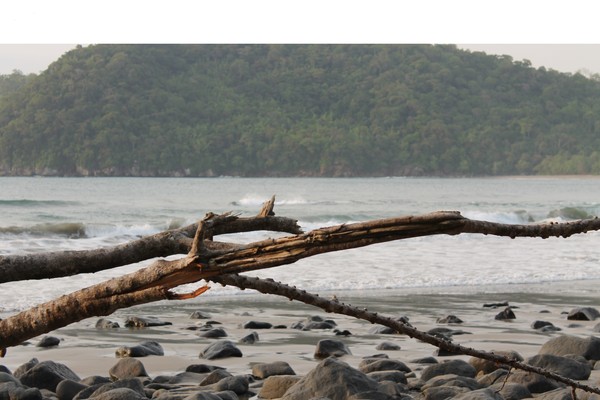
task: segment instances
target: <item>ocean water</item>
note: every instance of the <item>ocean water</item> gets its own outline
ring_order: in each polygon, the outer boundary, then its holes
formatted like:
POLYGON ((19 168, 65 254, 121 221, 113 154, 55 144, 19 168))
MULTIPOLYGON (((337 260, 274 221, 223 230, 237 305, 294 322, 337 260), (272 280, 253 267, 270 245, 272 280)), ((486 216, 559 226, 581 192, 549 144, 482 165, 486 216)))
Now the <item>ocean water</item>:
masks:
MULTIPOLYGON (((230 211, 245 216, 255 215, 264 201, 276 195, 275 214, 297 219, 305 231, 325 226, 399 216, 423 214, 440 210, 456 210, 468 218, 505 223, 538 223, 548 221, 566 221, 600 215, 600 177, 421 178, 201 178, 72 178, 0 177, 0 256, 49 251, 80 250, 111 246, 198 220, 208 212, 220 213, 230 211)), ((404 240, 311 257, 293 264, 250 273, 259 276, 272 278, 315 292, 361 291, 376 292, 385 289, 407 289, 442 293, 447 290, 500 291, 515 285, 560 283, 566 288, 600 279, 600 233, 591 232, 566 239, 507 238, 470 234, 453 236, 439 235, 404 240)), ((49 280, 0 283, 0 315, 10 314, 58 296, 144 267, 148 263, 140 263, 97 273, 49 280)), ((254 232, 218 237, 232 242, 250 242, 281 235, 269 232, 254 232)), ((214 285, 204 296, 243 295, 238 289, 214 285)))

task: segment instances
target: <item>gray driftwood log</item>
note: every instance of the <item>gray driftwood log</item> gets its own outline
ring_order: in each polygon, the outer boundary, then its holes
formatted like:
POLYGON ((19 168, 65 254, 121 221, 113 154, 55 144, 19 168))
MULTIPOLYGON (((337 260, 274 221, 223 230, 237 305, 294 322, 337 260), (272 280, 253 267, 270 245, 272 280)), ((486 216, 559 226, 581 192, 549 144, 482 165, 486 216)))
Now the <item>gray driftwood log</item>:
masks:
MULTIPOLYGON (((442 348, 447 348, 448 343, 383 317, 351 309, 331 302, 316 301, 304 292, 290 289, 281 284, 272 285, 262 280, 251 281, 236 274, 288 264, 318 254, 355 248, 373 244, 427 235, 473 233, 511 237, 568 237, 574 234, 600 229, 600 218, 572 222, 529 225, 508 225, 468 219, 455 211, 441 211, 419 216, 409 216, 327 227, 303 233, 294 219, 275 217, 273 212, 274 196, 255 217, 243 218, 229 214, 217 215, 210 213, 197 224, 176 230, 165 232, 112 248, 77 252, 48 253, 37 255, 0 257, 0 283, 15 280, 49 278, 103 270, 160 256, 186 254, 181 258, 169 261, 160 259, 143 269, 60 297, 22 312, 0 321, 0 350, 3 355, 6 348, 17 345, 26 340, 89 317, 108 315, 118 309, 165 299, 184 299, 198 296, 209 288, 205 285, 191 293, 181 294, 171 291, 180 285, 204 281, 212 281, 240 287, 255 287, 261 292, 277 294, 319 306, 328 311, 346 314, 386 325, 442 348), (241 245, 214 241, 214 235, 254 230, 270 230, 289 233, 294 235, 241 245)), ((490 359, 539 373, 510 359, 458 347, 451 350, 490 359)), ((580 385, 579 388, 599 392, 580 385)))

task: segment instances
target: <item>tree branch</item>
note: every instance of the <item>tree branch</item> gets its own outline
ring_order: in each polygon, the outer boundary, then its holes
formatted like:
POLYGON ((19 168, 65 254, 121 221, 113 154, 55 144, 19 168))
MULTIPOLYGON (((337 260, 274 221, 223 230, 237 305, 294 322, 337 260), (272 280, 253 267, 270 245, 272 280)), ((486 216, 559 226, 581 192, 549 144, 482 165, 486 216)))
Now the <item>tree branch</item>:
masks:
POLYGON ((514 368, 542 375, 553 380, 564 383, 569 386, 589 392, 600 394, 600 388, 589 386, 542 368, 530 365, 512 358, 459 345, 419 330, 398 320, 369 311, 366 308, 362 309, 336 301, 332 301, 282 283, 263 279, 247 277, 235 274, 225 274, 210 280, 224 285, 235 286, 242 289, 253 289, 262 293, 277 295, 318 307, 327 312, 347 315, 376 324, 384 325, 410 337, 430 344, 453 353, 467 355, 491 361, 500 364, 508 365, 514 368))

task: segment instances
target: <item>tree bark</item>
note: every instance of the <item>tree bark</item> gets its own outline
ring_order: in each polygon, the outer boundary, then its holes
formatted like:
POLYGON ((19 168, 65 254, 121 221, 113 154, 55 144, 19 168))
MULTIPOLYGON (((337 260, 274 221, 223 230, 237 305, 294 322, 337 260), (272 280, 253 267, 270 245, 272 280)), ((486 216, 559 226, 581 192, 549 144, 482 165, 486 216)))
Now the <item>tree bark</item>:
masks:
MULTIPOLYGON (((127 263, 144 258, 154 258, 158 251, 150 245, 154 243, 163 251, 166 242, 176 242, 171 250, 178 254, 183 246, 190 251, 180 259, 169 261, 159 260, 140 270, 60 297, 0 321, 0 348, 15 346, 26 340, 77 321, 94 316, 107 315, 118 309, 159 300, 188 298, 206 291, 203 287, 191 294, 176 294, 170 290, 180 285, 215 279, 226 274, 238 273, 284 265, 318 254, 355 248, 373 244, 421 236, 443 234, 477 233, 513 237, 541 237, 558 236, 567 237, 573 234, 600 229, 600 219, 595 219, 559 224, 525 225, 507 225, 467 219, 458 212, 439 212, 418 216, 410 216, 328 227, 301 234, 295 220, 273 217, 273 197, 254 218, 242 218, 229 214, 217 215, 210 213, 195 226, 196 232, 192 241, 189 226, 175 232, 166 232, 133 242, 132 246, 137 256, 125 257, 127 263), (293 231, 295 235, 242 245, 212 241, 214 235, 258 229, 293 231)), ((105 265, 97 264, 95 270, 110 268, 122 261, 128 244, 113 249, 114 255, 108 250, 103 250, 105 265)), ((20 258, 8 257, 3 266, 12 277, 21 278, 15 269, 22 266, 20 258)), ((62 255, 51 253, 37 256, 37 263, 49 259, 53 266, 59 260, 72 259, 72 254, 62 255)), ((84 265, 98 255, 97 251, 78 252, 77 258, 84 265)), ((56 276, 78 272, 78 268, 60 268, 56 276)), ((26 274, 31 279, 31 270, 41 266, 33 263, 26 274)), ((54 271, 46 270, 42 277, 49 277, 54 271)))

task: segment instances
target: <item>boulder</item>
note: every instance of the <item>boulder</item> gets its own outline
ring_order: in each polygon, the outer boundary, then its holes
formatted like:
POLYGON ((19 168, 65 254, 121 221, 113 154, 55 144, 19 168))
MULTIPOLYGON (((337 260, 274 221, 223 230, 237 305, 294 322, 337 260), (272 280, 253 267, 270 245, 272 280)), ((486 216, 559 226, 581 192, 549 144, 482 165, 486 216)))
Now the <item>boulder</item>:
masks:
MULTIPOLYGON (((475 367, 476 373, 480 373, 487 374, 499 368, 506 369, 510 369, 510 367, 504 364, 501 364, 491 361, 475 357, 471 357, 469 360, 469 364, 475 367)), ((502 356, 519 361, 524 361, 523 357, 518 353, 514 351, 498 351, 492 350, 491 353, 502 356)))
POLYGON ((493 390, 488 388, 484 388, 461 394, 454 397, 453 396, 453 400, 505 400, 501 395, 497 393, 493 390))
POLYGON ((19 377, 20 381, 23 385, 40 389, 47 389, 53 392, 55 392, 57 386, 62 380, 69 379, 75 381, 79 381, 80 379, 72 370, 65 365, 51 361, 44 361, 37 364, 30 369, 26 371, 23 375, 19 377))
POLYGON ((592 321, 600 317, 600 312, 596 308, 590 307, 578 307, 580 308, 575 308, 570 311, 567 316, 567 320, 583 320, 592 321))
POLYGON ((463 320, 462 320, 458 317, 454 315, 448 315, 448 316, 440 318, 439 318, 435 321, 440 324, 459 324, 463 323, 463 320))
POLYGON ((242 395, 248 392, 249 384, 248 377, 239 375, 237 376, 232 376, 224 378, 219 381, 210 387, 216 391, 231 391, 238 395, 242 395))
POLYGON ((240 349, 232 342, 228 340, 222 340, 214 343, 208 346, 200 352, 199 357, 210 360, 217 359, 232 357, 242 357, 242 353, 240 349))
POLYGON ((589 363, 585 362, 581 362, 571 358, 549 354, 539 354, 528 359, 527 361, 530 365, 540 367, 574 380, 585 380, 589 378, 591 371, 591 367, 589 363))
POLYGON ((600 360, 600 339, 592 336, 584 338, 568 335, 563 335, 551 339, 542 345, 538 353, 539 354, 551 354, 560 356, 573 355, 578 355, 583 357, 588 360, 600 360))
POLYGON ((508 376, 507 382, 517 383, 522 385, 526 387, 531 393, 541 393, 550 391, 555 389, 564 387, 564 384, 551 380, 541 375, 530 372, 524 371, 518 370, 520 371, 514 371, 508 376))
POLYGON ((516 317, 514 313, 510 307, 506 307, 502 312, 498 313, 495 317, 496 320, 507 320, 516 319, 516 317))
POLYGON ((132 389, 126 388, 116 388, 93 397, 93 400, 148 400, 147 396, 140 394, 132 389))
POLYGON ((452 399, 462 394, 470 392, 469 388, 454 386, 436 386, 432 387, 428 387, 422 391, 423 400, 445 400, 452 399))
POLYGON ((4 382, 0 384, 0 399, 19 400, 42 400, 43 398, 42 394, 40 390, 36 388, 29 388, 25 387, 19 383, 15 382, 4 382))
POLYGON ((56 394, 59 399, 72 399, 80 392, 88 387, 88 385, 68 379, 66 379, 58 383, 56 390, 56 394))
POLYGON ((313 398, 327 398, 331 400, 345 400, 351 396, 361 392, 378 391, 379 386, 378 382, 370 378, 363 373, 351 367, 346 363, 334 357, 330 357, 321 362, 295 384, 288 389, 281 400, 305 400, 313 398))
POLYGON ((217 369, 225 369, 222 367, 204 364, 193 364, 186 367, 186 372, 203 373, 211 372, 217 369))
POLYGON ((489 387, 497 392, 506 400, 519 400, 534 397, 531 393, 524 385, 512 382, 506 382, 502 381, 495 384, 489 387))
POLYGON ((368 332, 371 334, 395 334, 398 332, 397 331, 393 329, 386 326, 381 326, 383 325, 377 326, 378 325, 371 327, 368 332))
POLYGON ((401 349, 401 347, 397 344, 387 341, 385 341, 376 346, 376 350, 389 351, 396 351, 401 349))
POLYGON ((198 311, 194 311, 190 316, 190 319, 209 319, 211 318, 210 314, 207 313, 202 311, 196 310, 198 311))
POLYGON ((39 364, 39 360, 37 358, 33 358, 16 368, 13 374, 17 379, 20 379, 22 375, 26 374, 25 373, 36 365, 39 364))
POLYGON ((276 399, 281 398, 285 394, 287 390, 303 378, 296 375, 273 375, 266 378, 260 390, 259 394, 259 398, 264 399, 276 399))
POLYGON ((446 386, 466 388, 470 391, 484 388, 484 385, 480 383, 473 378, 464 376, 460 376, 455 374, 447 374, 443 375, 438 375, 431 378, 426 381, 422 388, 424 390, 428 388, 442 386, 446 386))
POLYGON ((421 375, 421 379, 427 382, 430 379, 434 377, 439 375, 452 374, 473 378, 476 376, 476 371, 474 367, 465 361, 458 359, 453 360, 449 360, 438 364, 434 364, 427 367, 422 371, 421 375))
POLYGON ((366 374, 373 372, 380 371, 392 371, 411 372, 411 370, 406 364, 401 361, 397 360, 376 358, 366 358, 359 363, 358 369, 362 372, 366 374))
POLYGON ((407 379, 404 373, 398 370, 385 370, 383 371, 375 371, 367 373, 367 376, 379 382, 385 381, 389 381, 397 383, 406 384, 408 383, 407 379))
MULTIPOLYGON (((132 391, 140 395, 145 395, 144 387, 142 383, 139 379, 133 378, 128 378, 124 379, 120 379, 114 382, 109 383, 102 385, 93 392, 89 397, 95 399, 99 397, 105 393, 110 392, 116 389, 127 389, 132 391)), ((112 397, 106 397, 107 399, 112 397)))
POLYGON ((233 376, 233 375, 224 369, 214 369, 216 370, 212 371, 207 375, 199 382, 199 386, 206 386, 214 384, 218 382, 223 379, 233 376))
POLYGON ((217 338, 226 337, 228 336, 226 332, 223 328, 213 328, 206 331, 204 331, 198 334, 200 337, 209 338, 217 338))
POLYGON ((116 322, 114 322, 104 318, 99 318, 94 326, 98 329, 113 329, 118 328, 121 326, 116 322))
POLYGON ((244 329, 270 329, 272 328, 272 324, 268 322, 254 321, 247 321, 243 326, 244 329))
POLYGON ((259 379, 265 379, 271 376, 280 375, 295 375, 295 373, 291 366, 287 362, 283 361, 274 361, 276 362, 254 364, 252 367, 252 375, 259 379))
POLYGON ((133 317, 128 317, 125 322, 125 327, 136 328, 149 327, 162 326, 171 325, 173 323, 161 320, 155 317, 133 317))
POLYGON ((340 357, 346 355, 351 355, 350 349, 342 341, 331 339, 321 339, 317 344, 314 354, 314 358, 319 359, 323 359, 331 356, 340 357))
POLYGON ((60 343, 60 339, 56 337, 52 336, 44 336, 36 345, 36 347, 40 347, 45 348, 58 346, 60 343))
POLYGON ((258 333, 253 331, 254 332, 252 332, 245 336, 240 339, 240 343, 247 344, 253 344, 258 341, 259 341, 259 337, 258 333))
POLYGON ((162 346, 158 343, 154 341, 146 341, 137 345, 129 347, 130 346, 125 346, 118 348, 115 352, 116 357, 122 358, 127 357, 144 357, 152 355, 163 356, 164 352, 162 346))
POLYGON ((142 362, 134 358, 123 358, 110 368, 109 373, 111 379, 115 380, 132 378, 139 377, 147 377, 148 375, 142 362))

